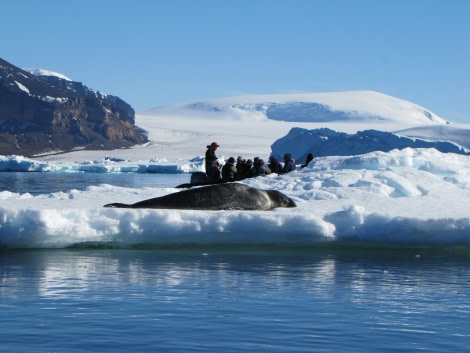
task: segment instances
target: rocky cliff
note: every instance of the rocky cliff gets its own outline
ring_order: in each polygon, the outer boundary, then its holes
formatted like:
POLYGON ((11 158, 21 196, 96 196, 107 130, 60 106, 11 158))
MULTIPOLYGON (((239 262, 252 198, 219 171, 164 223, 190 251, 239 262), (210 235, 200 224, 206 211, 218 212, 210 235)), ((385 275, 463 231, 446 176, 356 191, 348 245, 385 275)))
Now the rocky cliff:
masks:
POLYGON ((12 154, 30 156, 46 152, 59 151, 69 151, 75 149, 117 149, 147 142, 147 136, 142 130, 135 126, 135 113, 131 106, 119 98, 92 90, 78 82, 71 81, 55 76, 36 76, 0 59, 0 155, 8 155, 12 154))

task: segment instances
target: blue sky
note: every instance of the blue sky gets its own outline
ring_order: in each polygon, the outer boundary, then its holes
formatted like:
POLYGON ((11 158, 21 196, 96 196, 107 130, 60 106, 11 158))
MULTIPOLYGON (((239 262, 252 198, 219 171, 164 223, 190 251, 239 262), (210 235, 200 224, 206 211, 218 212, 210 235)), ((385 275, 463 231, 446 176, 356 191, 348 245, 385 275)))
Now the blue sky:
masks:
POLYGON ((133 106, 137 111, 158 106, 187 101, 236 95, 357 90, 374 90, 416 103, 451 121, 470 123, 470 20, 470 1, 464 0, 203 0, 113 0, 16 0, 3 2, 0 14, 0 57, 21 68, 40 68, 58 72, 101 92, 118 96, 133 106))

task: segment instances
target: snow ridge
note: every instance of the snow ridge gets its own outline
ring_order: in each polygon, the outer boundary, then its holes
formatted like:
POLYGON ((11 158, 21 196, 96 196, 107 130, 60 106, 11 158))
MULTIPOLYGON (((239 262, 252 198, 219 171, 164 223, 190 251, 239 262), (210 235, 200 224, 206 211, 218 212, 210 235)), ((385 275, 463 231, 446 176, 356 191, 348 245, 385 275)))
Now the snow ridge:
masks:
POLYGON ((70 78, 64 75, 63 74, 48 70, 42 69, 24 69, 24 71, 28 72, 33 75, 38 76, 52 76, 69 81, 73 81, 70 78))

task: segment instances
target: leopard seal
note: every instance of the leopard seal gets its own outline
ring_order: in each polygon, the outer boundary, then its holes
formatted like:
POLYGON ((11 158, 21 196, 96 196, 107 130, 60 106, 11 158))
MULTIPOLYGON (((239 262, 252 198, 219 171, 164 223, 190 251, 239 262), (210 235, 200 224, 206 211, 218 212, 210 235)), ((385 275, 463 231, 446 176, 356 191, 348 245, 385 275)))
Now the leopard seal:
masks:
POLYGON ((278 207, 283 207, 288 208, 297 206, 293 200, 284 194, 276 190, 264 190, 258 189, 239 183, 225 183, 193 188, 159 197, 144 200, 133 204, 115 203, 106 204, 102 207, 113 208, 140 208, 163 209, 202 210, 271 210, 278 207))

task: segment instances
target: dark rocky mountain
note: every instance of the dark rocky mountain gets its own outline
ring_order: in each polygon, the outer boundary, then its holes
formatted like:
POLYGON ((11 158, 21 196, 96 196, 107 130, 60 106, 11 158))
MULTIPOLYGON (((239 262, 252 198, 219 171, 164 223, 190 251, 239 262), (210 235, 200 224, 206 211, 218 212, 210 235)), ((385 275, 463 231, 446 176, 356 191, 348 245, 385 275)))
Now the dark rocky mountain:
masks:
POLYGON ((92 90, 78 82, 71 81, 55 76, 36 76, 0 59, 0 155, 17 155, 32 156, 40 153, 56 151, 69 151, 78 148, 100 150, 123 148, 147 142, 147 137, 144 131, 135 126, 135 112, 131 106, 119 98, 92 90))

